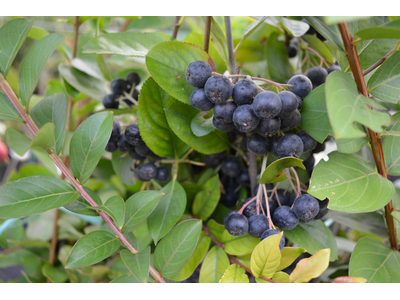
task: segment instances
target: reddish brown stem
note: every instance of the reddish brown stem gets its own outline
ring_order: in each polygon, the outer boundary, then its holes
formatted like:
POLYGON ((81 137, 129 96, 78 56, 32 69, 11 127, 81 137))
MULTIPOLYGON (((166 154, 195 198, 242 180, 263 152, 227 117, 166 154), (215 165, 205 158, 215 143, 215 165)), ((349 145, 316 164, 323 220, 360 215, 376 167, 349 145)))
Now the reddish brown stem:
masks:
MULTIPOLYGON (((350 65, 359 92, 366 97, 369 96, 363 74, 357 50, 353 43, 353 38, 349 31, 346 23, 339 23, 338 27, 342 37, 346 52, 346 55, 350 65)), ((387 178, 387 172, 385 164, 381 141, 378 138, 378 134, 370 129, 368 129, 369 138, 371 147, 378 172, 381 175, 385 178, 387 178)), ((391 214, 394 208, 391 200, 385 207, 385 216, 390 243, 393 250, 398 250, 398 245, 396 229, 394 224, 394 220, 391 214)))
POLYGON ((132 20, 133 19, 128 19, 126 20, 125 20, 123 24, 121 26, 119 30, 119 32, 124 32, 127 28, 131 22, 132 20))
POLYGON ((172 38, 175 39, 177 38, 177 36, 180 26, 179 27, 180 16, 176 16, 175 19, 174 27, 173 29, 172 38))
POLYGON ((77 57, 77 50, 79 34, 80 21, 79 16, 77 16, 75 17, 75 21, 74 28, 75 26, 74 34, 74 38, 73 53, 73 57, 77 57))
POLYGON ((369 73, 382 64, 386 59, 390 57, 395 50, 395 48, 393 49, 383 57, 380 59, 375 63, 368 68, 363 72, 363 76, 367 75, 369 73))
POLYGON ((202 228, 206 235, 210 236, 210 237, 214 242, 216 245, 224 249, 225 247, 225 245, 217 240, 209 231, 206 225, 205 226, 203 223, 202 228))
POLYGON ((208 53, 209 49, 210 35, 211 30, 211 26, 212 16, 207 16, 206 18, 205 25, 205 29, 204 44, 204 48, 203 46, 204 51, 208 53))

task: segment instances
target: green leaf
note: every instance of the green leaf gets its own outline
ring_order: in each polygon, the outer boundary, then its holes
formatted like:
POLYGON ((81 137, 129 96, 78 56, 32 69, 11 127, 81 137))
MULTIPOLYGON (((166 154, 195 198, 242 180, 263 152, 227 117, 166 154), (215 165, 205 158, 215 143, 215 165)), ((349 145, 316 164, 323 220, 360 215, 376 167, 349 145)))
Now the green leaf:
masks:
POLYGON ((300 247, 304 249, 311 254, 315 254, 318 251, 325 248, 331 248, 330 261, 335 261, 338 257, 338 251, 335 238, 332 233, 330 229, 320 220, 316 220, 308 223, 300 223, 293 229, 284 231, 285 236, 295 244, 300 247))
POLYGON ((349 276, 366 278, 368 283, 392 283, 400 281, 400 274, 398 270, 400 267, 400 254, 398 251, 394 251, 386 247, 378 240, 368 237, 363 237, 358 242, 354 250, 350 259, 349 270, 349 276))
POLYGON ((357 32, 356 35, 364 40, 375 39, 400 39, 400 20, 398 20, 376 27, 368 28, 357 32))
POLYGON ((125 214, 125 223, 123 228, 123 232, 130 232, 136 228, 151 214, 162 198, 163 194, 162 192, 154 191, 142 191, 135 194, 126 200, 125 207, 126 207, 125 214))
POLYGON ((144 57, 150 48, 160 42, 167 41, 171 39, 169 35, 163 32, 124 32, 120 33, 109 33, 98 36, 88 41, 83 47, 83 53, 108 54, 113 54, 137 57, 144 57))
POLYGON ((118 150, 112 153, 112 161, 111 159, 113 169, 114 171, 118 176, 124 184, 130 186, 134 184, 134 180, 135 176, 133 170, 132 172, 133 160, 129 154, 121 152, 118 150))
POLYGON ((26 136, 13 128, 8 128, 6 131, 6 138, 10 147, 12 148, 12 150, 16 152, 19 156, 23 156, 29 148, 31 143, 31 140, 26 136))
POLYGON ((91 265, 99 262, 103 260, 111 255, 118 250, 121 244, 116 236, 106 231, 100 230, 91 232, 78 240, 73 247, 69 255, 66 265, 66 269, 75 268, 79 268, 91 265))
POLYGON ((190 148, 176 136, 169 126, 167 120, 165 113, 164 108, 169 106, 174 100, 171 96, 167 94, 164 90, 159 87, 151 76, 143 85, 139 95, 140 103, 138 113, 138 123, 141 135, 146 144, 153 152, 162 157, 178 157, 187 151, 190 148))
POLYGON ((180 223, 171 230, 160 242, 155 249, 153 258, 154 266, 160 273, 164 277, 171 278, 179 272, 187 262, 192 255, 198 241, 201 230, 202 224, 201 220, 189 220, 180 223))
POLYGON ((334 31, 326 25, 321 20, 316 17, 312 16, 306 16, 302 17, 305 18, 316 30, 318 32, 323 36, 330 42, 338 49, 342 51, 344 51, 344 47, 342 46, 342 42, 340 36, 334 31))
POLYGON ((111 134, 113 123, 112 113, 108 112, 101 112, 91 116, 81 123, 74 133, 70 143, 70 165, 72 174, 83 184, 89 179, 99 161, 111 134))
POLYGON ((47 36, 42 39, 35 44, 29 52, 23 61, 21 65, 19 88, 19 92, 22 104, 27 107, 31 96, 37 84, 46 64, 52 53, 55 49, 59 43, 65 39, 65 36, 58 34, 54 33, 47 36))
MULTIPOLYGON (((342 139, 338 139, 334 141, 336 142, 338 149, 338 151, 342 153, 353 153, 358 152, 361 148, 367 144, 368 144, 368 138, 366 137, 362 137, 360 138, 342 139)), ((355 127, 361 127, 358 123, 355 127)))
POLYGON ((193 204, 193 209, 192 207, 193 214, 197 216, 204 221, 208 219, 215 209, 219 201, 220 197, 220 192, 219 183, 220 185, 218 174, 207 181, 203 186, 203 190, 198 193, 195 197, 193 204))
POLYGON ((314 35, 311 35, 307 34, 301 37, 309 44, 309 47, 317 51, 329 64, 333 64, 334 61, 331 53, 325 43, 323 42, 318 38, 314 35))
POLYGON ((35 20, 28 20, 21 18, 17 18, 10 21, 3 25, 0 29, 0 72, 6 77, 13 61, 16 56, 28 33, 31 27, 35 20))
MULTIPOLYGON (((90 205, 83 197, 79 197, 77 200, 69 204, 64 206, 66 209, 75 213, 90 216, 97 216, 97 215, 94 210, 90 205)), ((86 187, 84 187, 85 190, 90 196, 99 206, 103 204, 99 196, 94 192, 90 189, 86 187)))
POLYGON ((33 177, 24 178, 14 182, 9 183, 0 187, 0 219, 5 218, 18 218, 43 212, 71 203, 79 197, 79 193, 69 184, 61 179, 41 176, 33 177))
POLYGON ((265 183, 274 182, 278 182, 287 179, 286 175, 282 173, 284 169, 292 167, 299 167, 305 170, 305 168, 303 164, 301 159, 292 157, 286 157, 277 160, 273 162, 266 168, 261 176, 260 180, 259 182, 263 184, 265 183))
POLYGON ((18 171, 16 170, 12 173, 8 180, 8 182, 16 181, 17 180, 31 176, 40 176, 55 177, 59 177, 57 176, 56 176, 46 168, 43 166, 39 164, 26 164, 21 166, 21 167, 18 171))
POLYGON ((123 199, 121 197, 117 196, 112 196, 114 197, 109 198, 104 205, 96 206, 98 207, 93 207, 94 210, 100 210, 106 212, 108 215, 112 217, 117 226, 121 229, 124 224, 125 208, 125 203, 123 199))
POLYGON ((351 138, 362 137, 366 135, 363 131, 358 130, 353 124, 353 122, 357 122, 366 126, 373 130, 378 132, 382 131, 382 126, 390 126, 390 116, 385 112, 377 112, 370 109, 366 106, 366 104, 378 109, 382 109, 383 107, 372 100, 358 93, 356 82, 350 78, 352 77, 341 71, 336 71, 329 74, 327 78, 325 86, 327 107, 329 118, 335 138, 351 138))
POLYGON ((196 88, 189 84, 186 79, 186 70, 188 65, 193 61, 202 60, 208 62, 210 58, 207 53, 200 48, 194 45, 182 42, 174 41, 159 43, 150 49, 146 56, 146 65, 148 70, 155 81, 169 94, 183 103, 190 104, 190 95, 196 88))
POLYGON ((282 270, 291 265, 302 253, 306 252, 306 250, 302 248, 296 248, 288 247, 284 247, 281 252, 281 258, 280 263, 277 269, 278 271, 281 270, 282 270))
POLYGON ((235 264, 231 264, 226 270, 221 279, 218 283, 249 283, 249 279, 247 275, 245 274, 245 270, 237 265, 235 264))
POLYGON ((200 271, 199 283, 218 283, 229 266, 230 265, 229 260, 227 255, 222 248, 215 245, 208 253, 203 262, 200 271))
POLYGON ((269 17, 265 16, 258 19, 258 20, 250 24, 245 30, 242 38, 239 42, 235 48, 235 53, 237 53, 237 51, 241 45, 257 28, 264 23, 264 21, 269 17))
POLYGON ((252 252, 257 245, 258 245, 260 241, 258 238, 254 238, 250 236, 250 235, 246 233, 245 235, 241 236, 234 236, 230 235, 228 231, 224 229, 224 231, 221 238, 222 242, 225 246, 225 250, 228 254, 241 256, 252 252))
POLYGON ((91 76, 75 68, 60 64, 58 69, 65 81, 75 89, 80 92, 81 92, 94 99, 98 100, 102 100, 106 95, 112 93, 104 81, 97 78, 91 76))
MULTIPOLYGON (((400 142, 400 137, 394 136, 389 136, 384 139, 384 140, 382 145, 384 157, 385 157, 385 161, 386 167, 388 174, 396 176, 400 175, 400 152, 399 154, 400 147, 399 140, 400 142)), ((400 131, 400 123, 396 123, 392 128, 393 131, 400 131)))
POLYGON ((42 147, 46 149, 51 149, 54 144, 55 139, 54 135, 54 131, 55 127, 53 123, 48 123, 41 127, 39 131, 32 141, 30 147, 36 147, 34 146, 42 147))
MULTIPOLYGON (((223 60, 224 60, 227 66, 227 67, 229 71, 229 53, 226 39, 223 31, 213 17, 211 17, 211 27, 210 31, 212 39, 211 38, 212 44, 213 44, 223 60)), ((205 19, 203 16, 203 20, 205 19)))
POLYGON ((204 112, 202 111, 197 114, 192 120, 190 124, 191 129, 194 134, 195 135, 199 137, 205 136, 216 129, 213 124, 212 119, 212 118, 205 119, 204 117, 208 114, 208 112, 204 112))
POLYGON ((390 56, 378 69, 371 77, 368 82, 368 92, 377 98, 383 101, 392 103, 397 104, 400 99, 400 93, 398 89, 400 82, 400 52, 398 51, 390 56))
POLYGON ((64 140, 66 127, 67 115, 67 110, 68 102, 66 97, 64 93, 58 93, 47 97, 42 100, 31 109, 30 114, 36 125, 40 128, 47 123, 54 123, 55 128, 54 131, 54 136, 55 140, 53 149, 55 149, 57 154, 61 152, 64 140))
POLYGON ((321 249, 311 257, 300 260, 296 267, 290 275, 290 282, 295 283, 302 283, 307 282, 313 278, 319 277, 327 268, 329 264, 330 249, 321 249))
POLYGON ((201 232, 200 235, 198 242, 194 251, 192 255, 188 261, 184 266, 179 272, 178 274, 173 277, 169 278, 175 281, 181 281, 185 280, 191 276, 197 267, 204 258, 207 253, 208 250, 211 243, 211 238, 204 233, 205 232, 201 232))
POLYGON ((222 242, 222 236, 225 230, 224 225, 219 224, 215 221, 212 219, 210 219, 207 223, 207 227, 211 234, 220 242, 222 242))
POLYGON ((42 270, 43 275, 47 278, 53 283, 63 283, 67 281, 68 279, 68 275, 65 270, 66 269, 60 268, 54 267, 54 266, 47 262, 45 262, 43 267, 42 270))
MULTIPOLYGON (((292 19, 289 19, 285 17, 276 17, 279 20, 283 26, 285 30, 295 37, 300 37, 302 36, 309 30, 310 26, 306 23, 305 22, 292 19)), ((271 17, 271 18, 275 18, 275 17, 271 17)))
POLYGON ((290 64, 288 58, 287 52, 283 41, 278 40, 278 32, 273 32, 268 39, 266 45, 266 58, 268 62, 268 69, 271 79, 278 82, 282 82, 290 78, 292 74, 292 69, 290 64))
POLYGON ((393 121, 400 122, 400 112, 399 112, 395 113, 395 114, 391 116, 391 118, 393 121))
POLYGON ((131 253, 130 251, 125 249, 120 252, 121 258, 133 277, 140 283, 146 283, 149 274, 150 256, 150 247, 148 247, 136 254, 131 253))
POLYGON ((20 115, 6 95, 4 93, 0 92, 0 119, 2 120, 6 120, 23 121, 22 117, 20 115))
POLYGON ((400 212, 398 211, 393 211, 391 214, 394 218, 396 220, 399 222, 400 222, 400 212))
MULTIPOLYGON (((289 275, 287 273, 279 271, 274 274, 271 279, 282 283, 290 283, 289 279, 289 275)), ((260 278, 257 278, 255 279, 257 283, 271 283, 260 278)))
POLYGON ((132 276, 130 276, 124 275, 119 277, 114 279, 115 280, 110 281, 110 283, 141 283, 139 282, 132 276))
POLYGON ((182 103, 176 100, 172 105, 167 108, 165 108, 167 120, 170 127, 177 136, 184 142, 197 151, 206 154, 211 154, 221 152, 229 147, 229 142, 226 133, 216 130, 204 136, 200 137, 194 135, 190 127, 191 120, 197 115, 198 111, 196 108, 182 103))
POLYGON ((173 180, 161 189, 161 192, 165 194, 161 199, 157 206, 148 218, 148 226, 155 244, 170 231, 172 227, 176 224, 181 217, 184 211, 186 204, 186 194, 184 190, 177 180, 173 180))
POLYGON ((281 257, 281 253, 279 247, 280 240, 283 233, 281 233, 268 237, 260 242, 254 250, 251 257, 251 270, 253 274, 256 278, 260 277, 271 278, 276 271, 280 263, 281 257))
POLYGON ((351 213, 368 212, 377 210, 387 204, 390 200, 394 192, 394 188, 392 183, 378 174, 370 162, 355 154, 342 154, 338 152, 330 152, 328 162, 322 160, 318 163, 313 172, 308 192, 319 199, 330 198, 329 209, 351 213))
MULTIPOLYGON (((392 213, 395 218, 394 226, 395 226, 397 234, 397 239, 400 240, 400 221, 398 218, 398 213, 400 210, 400 189, 396 188, 395 189, 395 193, 392 199, 392 202, 394 210, 392 213)), ((387 238, 387 235, 386 236, 387 238)))

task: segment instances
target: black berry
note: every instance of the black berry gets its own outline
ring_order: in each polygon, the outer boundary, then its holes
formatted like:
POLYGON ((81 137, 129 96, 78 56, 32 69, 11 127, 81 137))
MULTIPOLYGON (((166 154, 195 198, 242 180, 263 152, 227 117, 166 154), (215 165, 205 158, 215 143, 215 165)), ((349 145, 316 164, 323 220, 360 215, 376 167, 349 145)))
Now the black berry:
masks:
POLYGON ((213 111, 215 120, 216 119, 222 123, 232 123, 233 121, 233 114, 237 107, 237 105, 232 101, 227 101, 226 103, 222 104, 216 104, 213 111))
MULTIPOLYGON (((253 200, 252 202, 245 207, 243 211, 243 215, 244 215, 249 218, 257 214, 257 211, 256 200, 253 200)), ((252 198, 248 198, 242 203, 242 207, 248 203, 252 198)))
POLYGON ((312 88, 312 83, 308 77, 302 74, 301 74, 291 77, 287 84, 293 85, 293 87, 289 87, 289 90, 295 94, 302 98, 304 98, 311 92, 312 88))
POLYGON ((315 88, 324 83, 328 74, 327 70, 323 68, 318 66, 314 66, 309 69, 307 73, 307 76, 311 81, 313 85, 313 88, 315 88))
POLYGON ((113 126, 109 141, 110 140, 111 141, 117 142, 119 139, 121 132, 121 127, 119 123, 116 119, 113 119, 113 126))
POLYGON ((223 104, 232 96, 233 90, 233 86, 231 81, 226 77, 222 75, 217 75, 210 77, 205 84, 204 88, 207 96, 210 101, 216 104, 223 104))
POLYGON ((248 169, 244 169, 238 176, 235 180, 238 185, 246 186, 250 186, 250 178, 249 174, 248 169))
POLYGON ((186 78, 189 84, 193 86, 201 88, 205 86, 206 81, 212 76, 212 71, 211 67, 207 62, 199 60, 191 63, 188 65, 186 73, 186 78))
POLYGON ((205 93, 204 88, 199 88, 195 90, 194 90, 191 95, 190 100, 192 106, 202 111, 207 111, 211 110, 214 106, 214 102, 213 104, 208 98, 205 93))
POLYGON ((296 227, 299 221, 299 220, 295 213, 287 206, 279 206, 275 211, 273 215, 273 223, 281 229, 284 230, 290 230, 296 227))
POLYGON ((247 150, 257 155, 264 155, 268 153, 270 149, 270 142, 269 138, 264 137, 258 134, 252 134, 248 140, 247 141, 247 150))
POLYGON ((278 116, 282 119, 288 117, 297 109, 299 104, 297 96, 293 93, 289 91, 283 91, 278 94, 282 102, 282 108, 278 116))
POLYGON ((313 220, 316 215, 318 214, 319 210, 319 205, 318 200, 315 199, 315 198, 308 194, 304 194, 296 198, 293 205, 293 211, 300 220, 306 222, 313 220))
POLYGON ((226 229, 227 223, 227 221, 230 216, 234 214, 238 214, 238 211, 237 210, 233 210, 229 212, 225 215, 223 223, 223 224, 226 229))
POLYGON ((260 121, 256 129, 256 132, 264 137, 271 136, 275 135, 280 130, 281 124, 281 119, 278 117, 274 117, 276 118, 264 119, 260 120, 260 121))
POLYGON ((233 122, 235 126, 239 131, 244 132, 249 132, 253 130, 257 127, 260 120, 256 115, 254 111, 252 106, 247 104, 245 105, 239 106, 235 111, 233 115, 233 122))
POLYGON ((224 205, 229 208, 234 207, 239 199, 239 195, 236 193, 235 192, 236 186, 232 185, 227 185, 229 186, 224 187, 225 193, 223 194, 221 194, 220 202, 224 205))
POLYGON ((330 66, 326 69, 326 70, 329 75, 330 73, 335 71, 339 71, 341 70, 340 66, 339 66, 335 64, 330 66))
POLYGON ((296 128, 301 122, 301 116, 300 112, 296 109, 289 117, 281 119, 281 128, 279 128, 283 131, 288 131, 288 130, 296 128))
POLYGON ((155 179, 158 181, 163 182, 167 181, 167 180, 169 176, 169 170, 165 166, 161 166, 157 168, 157 173, 155 179))
POLYGON ((141 137, 138 125, 136 123, 132 123, 126 127, 125 134, 126 141, 130 144, 135 146, 140 145, 141 145, 144 143, 141 137))
POLYGON ((109 140, 109 141, 106 146, 105 149, 105 151, 110 152, 116 152, 114 151, 118 150, 117 142, 115 141, 109 140))
MULTIPOLYGON (((276 229, 267 229, 261 236, 260 241, 261 241, 270 236, 275 235, 280 233, 282 232, 276 229)), ((279 244, 279 249, 282 250, 284 248, 285 244, 285 239, 283 233, 279 244)))
POLYGON ((222 161, 221 171, 227 176, 230 177, 237 177, 240 173, 242 169, 242 166, 239 158, 234 156, 230 156, 228 157, 222 161))
POLYGON ((275 93, 271 91, 265 91, 258 94, 255 98, 253 104, 253 108, 255 113, 258 118, 263 119, 269 119, 278 116, 281 111, 282 107, 282 101, 280 97, 275 93))
POLYGON ((137 86, 140 83, 141 79, 138 73, 134 72, 130 72, 127 76, 126 80, 128 84, 137 86))
POLYGON ((314 217, 314 220, 322 219, 328 212, 329 211, 328 207, 329 201, 327 198, 321 201, 317 201, 319 202, 319 210, 318 214, 314 217))
POLYGON ((250 217, 248 221, 249 225, 248 231, 250 236, 257 238, 260 238, 263 233, 264 232, 270 228, 267 216, 263 215, 254 215, 250 217))
POLYGON ((112 92, 116 95, 123 95, 127 88, 127 83, 124 79, 120 78, 117 78, 111 82, 111 88, 112 92))
POLYGON ((303 152, 303 148, 304 148, 301 138, 294 134, 287 134, 281 138, 278 143, 276 148, 277 152, 280 157, 294 157, 298 158, 303 152))
POLYGON ((214 127, 224 132, 233 132, 231 131, 235 130, 235 125, 232 123, 226 123, 218 121, 214 116, 213 118, 213 123, 214 127))
POLYGON ((136 173, 135 171, 136 177, 139 181, 149 181, 157 176, 157 168, 154 164, 154 163, 149 162, 139 165, 136 169, 136 173))
POLYGON ((119 105, 119 103, 116 99, 118 98, 118 96, 114 94, 109 94, 104 97, 102 101, 103 105, 106 109, 118 109, 119 105))
POLYGON ((235 85, 233 89, 232 99, 237 105, 252 104, 254 99, 258 93, 259 91, 257 85, 251 80, 247 79, 243 79, 243 80, 238 81, 235 85))
POLYGON ((248 222, 247 218, 243 215, 239 214, 233 214, 227 219, 225 228, 229 233, 230 235, 235 236, 242 236, 246 234, 248 230, 248 222))
POLYGON ((227 157, 227 152, 225 151, 221 152, 208 155, 204 155, 204 158, 205 166, 209 168, 214 168, 221 164, 223 160, 227 157))
POLYGON ((303 152, 307 152, 312 150, 316 147, 317 143, 316 139, 315 141, 304 129, 296 133, 302 140, 304 147, 303 152))

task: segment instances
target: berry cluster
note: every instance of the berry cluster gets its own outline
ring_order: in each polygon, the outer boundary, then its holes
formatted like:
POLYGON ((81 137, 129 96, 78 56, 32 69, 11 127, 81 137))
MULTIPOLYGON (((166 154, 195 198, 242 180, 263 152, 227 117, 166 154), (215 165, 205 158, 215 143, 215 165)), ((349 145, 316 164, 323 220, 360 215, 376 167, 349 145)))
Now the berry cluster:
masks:
POLYGON ((140 76, 136 72, 132 72, 127 75, 126 80, 119 78, 116 79, 111 82, 111 86, 112 94, 107 95, 104 97, 102 102, 104 107, 108 109, 118 109, 121 100, 123 100, 126 104, 130 106, 137 101, 139 96, 139 92, 135 87, 141 82, 140 76))
MULTIPOLYGON (((133 123, 127 126, 124 132, 121 132, 121 127, 119 123, 116 119, 113 119, 113 127, 110 138, 106 147, 105 150, 109 152, 114 152, 118 150, 122 152, 127 152, 131 158, 137 161, 143 161, 149 157, 154 160, 160 160, 161 158, 152 151, 148 147, 141 137, 137 123, 133 123)), ((149 181, 154 178, 158 181, 163 182, 167 181, 169 174, 168 168, 161 166, 157 167, 153 162, 146 162, 136 167, 135 176, 140 181, 149 181)))

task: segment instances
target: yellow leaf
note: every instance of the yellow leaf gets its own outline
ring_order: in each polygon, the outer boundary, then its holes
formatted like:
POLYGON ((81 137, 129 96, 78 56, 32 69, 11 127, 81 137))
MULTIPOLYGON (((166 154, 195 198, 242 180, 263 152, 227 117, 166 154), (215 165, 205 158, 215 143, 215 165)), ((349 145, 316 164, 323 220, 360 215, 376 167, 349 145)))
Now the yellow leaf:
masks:
MULTIPOLYGON (((289 275, 287 273, 283 272, 276 272, 272 277, 271 279, 282 283, 289 283, 289 275)), ((257 278, 255 279, 257 283, 271 283, 260 278, 257 278)))
POLYGON ((279 243, 283 233, 282 232, 279 234, 273 235, 265 239, 258 244, 255 248, 252 254, 250 263, 252 272, 255 277, 260 277, 271 278, 274 274, 278 267, 280 263, 281 257, 281 253, 279 247, 279 243))
POLYGON ((290 276, 290 282, 296 283, 300 283, 307 282, 313 278, 319 277, 327 268, 329 264, 330 251, 329 247, 325 249, 322 249, 317 252, 311 257, 300 260, 296 267, 290 276))
POLYGON ((277 269, 277 270, 281 270, 284 269, 292 264, 299 255, 305 252, 305 249, 301 248, 285 247, 284 247, 281 252, 281 259, 280 264, 277 269))
POLYGON ((249 279, 245 273, 245 270, 237 265, 235 264, 231 264, 226 270, 219 283, 249 283, 249 279))
POLYGON ((333 280, 332 283, 366 283, 367 279, 366 279, 362 277, 357 277, 341 276, 342 277, 338 277, 333 280))

